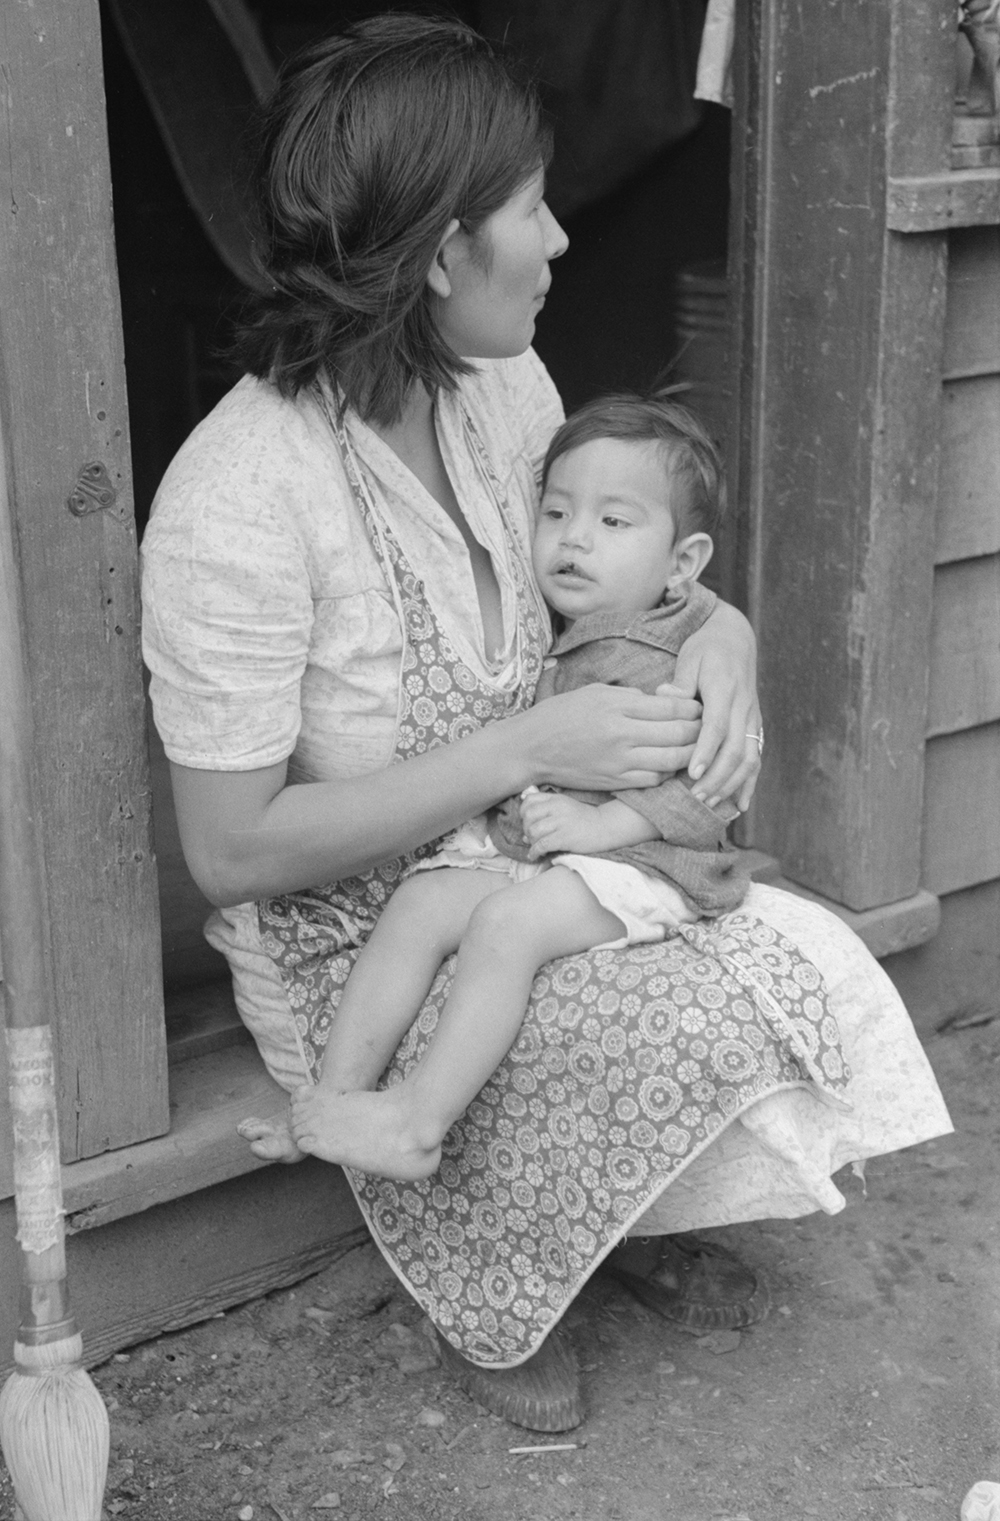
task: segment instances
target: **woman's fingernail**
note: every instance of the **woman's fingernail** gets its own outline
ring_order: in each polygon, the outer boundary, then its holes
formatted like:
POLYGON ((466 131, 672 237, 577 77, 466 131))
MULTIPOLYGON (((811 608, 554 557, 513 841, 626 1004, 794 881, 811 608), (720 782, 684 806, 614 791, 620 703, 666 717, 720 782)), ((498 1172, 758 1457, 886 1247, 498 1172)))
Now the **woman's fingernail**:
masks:
POLYGON ((708 800, 708 808, 714 808, 719 804, 720 800, 720 796, 714 796, 708 800))
POLYGON ((699 789, 693 789, 693 797, 700 802, 705 802, 705 795, 703 791, 699 789))
POLYGON ((689 773, 692 779, 696 780, 704 774, 705 768, 704 763, 697 762, 691 766, 689 773))

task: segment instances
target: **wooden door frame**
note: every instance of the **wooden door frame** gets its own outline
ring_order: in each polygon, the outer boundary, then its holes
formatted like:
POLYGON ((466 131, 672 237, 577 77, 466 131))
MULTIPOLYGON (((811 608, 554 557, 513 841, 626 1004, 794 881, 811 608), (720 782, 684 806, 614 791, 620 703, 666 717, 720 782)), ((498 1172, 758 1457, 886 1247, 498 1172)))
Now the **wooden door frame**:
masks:
POLYGON ((940 423, 940 369, 946 289, 946 236, 941 230, 903 234, 888 225, 888 191, 902 177, 939 176, 949 170, 956 16, 950 0, 859 6, 852 0, 804 8, 788 0, 753 0, 738 8, 730 264, 736 308, 734 367, 738 390, 731 482, 742 511, 738 561, 743 600, 758 632, 768 754, 748 826, 751 843, 777 856, 787 877, 855 911, 915 895, 920 883, 923 771, 940 423))
POLYGON ((65 1161, 124 1146, 167 1130, 168 1112, 156 868, 151 843, 150 799, 141 674, 136 536, 132 500, 123 351, 113 236, 98 0, 36 0, 0 9, 3 109, 0 118, 0 390, 35 730, 34 761, 41 818, 57 1036, 61 1134, 65 1161))

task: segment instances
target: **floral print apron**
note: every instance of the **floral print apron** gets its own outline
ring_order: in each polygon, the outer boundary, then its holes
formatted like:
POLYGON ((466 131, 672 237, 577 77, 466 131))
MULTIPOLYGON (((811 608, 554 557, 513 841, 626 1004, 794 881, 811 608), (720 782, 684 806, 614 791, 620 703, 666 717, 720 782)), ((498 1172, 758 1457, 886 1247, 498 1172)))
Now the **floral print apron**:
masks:
MULTIPOLYGON (((788 939, 747 911, 687 926, 665 943, 573 955, 546 966, 537 974, 525 1023, 507 1057, 445 1140, 440 1169, 427 1181, 400 1183, 346 1170, 357 1201, 389 1264, 442 1333, 471 1361, 485 1366, 514 1367, 533 1353, 597 1266, 673 1178, 748 1106, 779 1089, 804 1086, 843 1108, 850 1076, 819 972, 788 939)), ((505 692, 481 680, 456 654, 361 473, 345 431, 331 418, 360 511, 396 601, 404 637, 394 763, 528 707, 540 672, 547 623, 504 494, 469 415, 465 417, 467 439, 501 516, 517 595, 518 624, 513 643, 521 681, 505 692)), ((352 964, 394 888, 418 860, 435 852, 437 841, 362 875, 257 904, 262 945, 278 966, 314 1077, 352 964)), ((381 1082, 400 1082, 426 1050, 450 987, 453 960, 448 960, 381 1082)))

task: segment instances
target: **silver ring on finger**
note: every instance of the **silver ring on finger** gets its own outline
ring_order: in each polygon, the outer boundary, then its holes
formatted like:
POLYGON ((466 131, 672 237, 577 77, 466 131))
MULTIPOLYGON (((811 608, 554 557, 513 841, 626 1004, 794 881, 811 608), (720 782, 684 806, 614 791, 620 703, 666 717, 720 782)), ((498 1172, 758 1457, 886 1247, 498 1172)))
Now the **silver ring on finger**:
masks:
POLYGON ((758 747, 758 755, 762 756, 764 741, 764 730, 762 725, 761 728, 755 733, 748 732, 745 737, 754 740, 758 747))

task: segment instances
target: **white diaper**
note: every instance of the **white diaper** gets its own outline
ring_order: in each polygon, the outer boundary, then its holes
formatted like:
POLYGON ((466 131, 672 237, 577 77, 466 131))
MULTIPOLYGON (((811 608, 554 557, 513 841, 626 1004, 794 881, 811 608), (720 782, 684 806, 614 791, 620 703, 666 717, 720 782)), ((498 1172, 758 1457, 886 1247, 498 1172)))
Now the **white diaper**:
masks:
POLYGON ((627 863, 581 854, 560 854, 551 858, 553 864, 567 867, 579 875, 600 904, 622 921, 626 934, 621 938, 603 943, 594 949, 614 949, 636 944, 661 941, 681 924, 695 922, 699 916, 686 905, 679 891, 662 878, 649 876, 627 863))
POLYGON ((445 837, 435 855, 420 861, 413 867, 410 874, 447 867, 454 869, 480 869, 507 874, 512 882, 528 881, 538 876, 548 868, 549 862, 523 862, 506 856, 499 851, 489 836, 486 815, 479 815, 461 826, 445 837))
POLYGON ((556 864, 577 872, 600 904, 622 921, 626 932, 623 937, 603 943, 592 949, 615 949, 634 944, 656 942, 683 923, 694 922, 699 915, 687 907, 679 892, 663 879, 650 877, 627 863, 573 853, 555 855, 542 862, 523 862, 501 854, 488 835, 486 815, 477 816, 448 835, 435 855, 419 862, 412 872, 443 868, 478 869, 504 873, 514 883, 533 879, 556 864))

